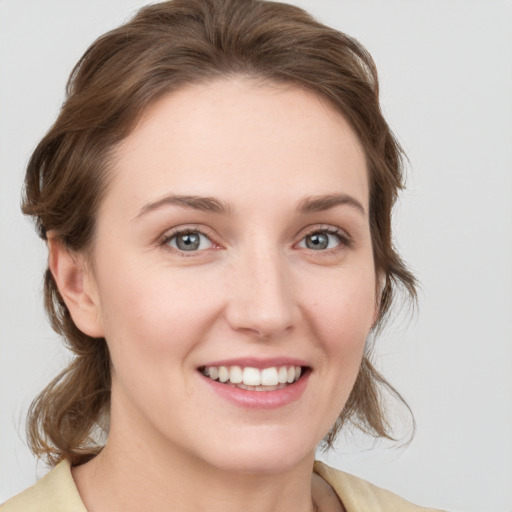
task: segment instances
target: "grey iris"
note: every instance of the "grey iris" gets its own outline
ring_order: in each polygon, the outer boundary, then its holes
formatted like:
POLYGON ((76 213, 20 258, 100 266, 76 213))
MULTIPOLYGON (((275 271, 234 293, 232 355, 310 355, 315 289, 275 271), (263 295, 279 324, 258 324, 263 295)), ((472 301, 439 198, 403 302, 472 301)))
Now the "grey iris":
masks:
POLYGON ((176 241, 176 245, 180 250, 187 251, 192 251, 198 249, 200 242, 200 238, 199 234, 195 233, 184 233, 177 236, 176 241))
POLYGON ((315 233, 307 236, 305 241, 306 245, 309 249, 318 250, 327 249, 329 241, 328 236, 324 233, 315 233))

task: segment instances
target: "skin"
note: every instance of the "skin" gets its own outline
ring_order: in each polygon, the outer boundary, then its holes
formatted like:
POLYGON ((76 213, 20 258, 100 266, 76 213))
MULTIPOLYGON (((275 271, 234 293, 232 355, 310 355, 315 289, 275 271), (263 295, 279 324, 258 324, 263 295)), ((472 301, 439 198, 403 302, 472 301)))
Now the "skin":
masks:
POLYGON ((365 156, 354 132, 341 115, 315 95, 292 86, 257 83, 246 78, 233 78, 204 85, 188 86, 159 100, 147 110, 134 130, 117 149, 114 160, 114 176, 99 211, 91 259, 71 254, 54 238, 50 243, 50 266, 77 327, 91 336, 107 338, 113 365, 111 427, 107 446, 93 461, 72 470, 80 493, 89 511, 112 510, 305 511, 312 510, 312 496, 322 510, 343 510, 329 486, 311 474, 316 446, 326 434, 345 403, 356 378, 368 334, 377 316, 376 281, 368 217, 369 191, 365 156), (306 361, 311 370, 305 391, 298 400, 277 409, 253 410, 238 407, 213 392, 197 368, 203 364, 236 357, 294 357, 306 361), (170 194, 213 198, 227 206, 221 213, 161 201, 170 194), (204 232, 199 250, 184 252, 176 247, 175 228, 204 232), (317 211, 296 211, 306 200, 343 193, 345 200, 317 211), (329 247, 318 251, 307 246, 311 233, 325 233, 328 228, 329 247))

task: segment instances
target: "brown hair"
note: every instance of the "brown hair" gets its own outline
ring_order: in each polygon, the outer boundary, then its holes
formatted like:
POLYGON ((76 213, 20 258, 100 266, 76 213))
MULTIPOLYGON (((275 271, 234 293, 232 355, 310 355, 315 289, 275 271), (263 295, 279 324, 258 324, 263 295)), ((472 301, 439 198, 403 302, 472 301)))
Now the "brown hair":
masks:
MULTIPOLYGON (((241 75, 304 87, 329 101, 349 122, 359 137, 366 154, 370 184, 370 224, 376 272, 384 279, 380 297, 380 324, 388 312, 398 284, 415 297, 414 279, 394 249, 391 236, 391 209, 402 186, 402 152, 381 113, 376 69, 372 58, 357 41, 316 21, 304 11, 291 5, 253 0, 174 0, 144 7, 129 22, 99 38, 85 53, 75 67, 67 85, 67 98, 55 123, 34 151, 27 168, 23 212, 35 217, 40 235, 44 240, 49 230, 73 252, 87 252, 93 241, 96 211, 108 184, 110 156, 118 143, 132 130, 144 109, 163 95, 190 83, 207 83, 218 77, 241 75)), ((48 269, 45 276, 45 303, 53 328, 65 338, 68 347, 75 355, 71 363, 36 399, 29 410, 28 435, 32 451, 53 465, 65 457, 75 464, 85 462, 101 449, 101 429, 108 430, 110 395, 110 362, 106 341, 85 336, 74 324, 51 273, 48 269)), ((384 415, 380 391, 383 387, 400 397, 370 363, 368 346, 358 377, 347 403, 326 440, 328 446, 345 423, 350 422, 372 435, 392 438, 384 415)))

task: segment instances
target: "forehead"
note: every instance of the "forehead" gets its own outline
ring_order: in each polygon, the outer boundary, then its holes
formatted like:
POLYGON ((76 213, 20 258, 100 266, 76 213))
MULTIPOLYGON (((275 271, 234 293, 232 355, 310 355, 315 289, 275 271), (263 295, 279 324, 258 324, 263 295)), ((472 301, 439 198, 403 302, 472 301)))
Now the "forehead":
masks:
POLYGON ((171 192, 222 197, 227 200, 258 195, 267 198, 282 196, 285 184, 287 195, 294 196, 341 192, 354 194, 366 209, 368 202, 368 188, 365 156, 357 137, 347 122, 329 103, 313 93, 294 86, 259 82, 243 78, 221 80, 205 85, 192 85, 166 95, 148 108, 133 131, 118 147, 114 156, 114 176, 109 195, 130 201, 134 205, 171 192))

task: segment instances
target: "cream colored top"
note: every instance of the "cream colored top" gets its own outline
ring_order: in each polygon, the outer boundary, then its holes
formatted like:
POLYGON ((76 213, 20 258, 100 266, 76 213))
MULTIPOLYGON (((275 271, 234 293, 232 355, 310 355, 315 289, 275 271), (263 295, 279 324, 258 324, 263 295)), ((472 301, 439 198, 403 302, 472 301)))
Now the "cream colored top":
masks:
MULTIPOLYGON (((0 512, 87 512, 79 494, 72 476, 69 461, 63 461, 34 485, 0 506, 0 512)), ((341 500, 347 512, 435 512, 435 510, 416 506, 388 491, 378 487, 362 479, 335 469, 317 461, 313 470, 331 485, 341 500)))

